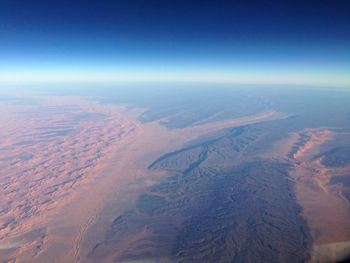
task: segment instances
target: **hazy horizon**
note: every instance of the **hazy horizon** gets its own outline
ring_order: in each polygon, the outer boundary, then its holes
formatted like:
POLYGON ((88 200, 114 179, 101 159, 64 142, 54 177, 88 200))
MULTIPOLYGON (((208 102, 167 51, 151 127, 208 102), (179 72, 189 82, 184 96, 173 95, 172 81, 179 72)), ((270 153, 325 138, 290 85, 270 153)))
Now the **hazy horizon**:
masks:
POLYGON ((219 1, 214 4, 210 1, 135 1, 131 3, 108 1, 101 2, 89 1, 79 2, 63 1, 46 3, 37 1, 5 1, 0 2, 0 84, 25 83, 83 82, 158 81, 188 81, 262 84, 288 84, 350 87, 349 17, 347 12, 349 5, 347 1, 338 1, 334 3, 330 1, 269 1, 265 3, 260 1, 219 1))

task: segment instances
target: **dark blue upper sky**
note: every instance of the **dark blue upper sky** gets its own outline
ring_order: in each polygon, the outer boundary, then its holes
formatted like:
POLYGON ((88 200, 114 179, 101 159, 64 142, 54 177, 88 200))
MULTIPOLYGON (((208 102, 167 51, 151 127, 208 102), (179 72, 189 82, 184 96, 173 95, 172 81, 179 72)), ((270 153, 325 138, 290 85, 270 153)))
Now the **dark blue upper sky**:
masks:
POLYGON ((251 1, 247 0, 217 1, 172 1, 168 0, 158 1, 149 0, 121 1, 72 1, 0 0, 0 71, 12 76, 19 72, 72 72, 107 72, 115 74, 150 73, 180 74, 185 73, 201 74, 211 72, 217 77, 221 74, 245 75, 248 79, 249 74, 262 75, 267 73, 293 77, 308 73, 315 78, 326 74, 331 79, 339 78, 347 81, 346 75, 349 71, 350 59, 350 1, 335 0, 301 1, 251 1))

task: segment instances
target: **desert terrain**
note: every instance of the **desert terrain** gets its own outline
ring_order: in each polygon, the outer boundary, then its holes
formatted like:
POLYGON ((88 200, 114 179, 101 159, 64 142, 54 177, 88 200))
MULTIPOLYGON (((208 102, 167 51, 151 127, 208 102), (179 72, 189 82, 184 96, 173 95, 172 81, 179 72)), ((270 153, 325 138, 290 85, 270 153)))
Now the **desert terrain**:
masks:
POLYGON ((187 90, 180 88, 169 92, 157 87, 153 93, 140 88, 136 97, 134 91, 102 89, 86 91, 72 90, 25 96, 4 97, 0 99, 1 118, 0 173, 0 259, 5 262, 251 262, 336 262, 350 257, 350 179, 350 156, 349 93, 323 91, 314 92, 270 89, 267 94, 259 89, 251 90, 217 88, 215 94, 208 88, 187 90))
POLYGON ((150 164, 165 152, 175 150, 189 141, 225 128, 239 126, 288 117, 287 114, 270 111, 233 119, 193 125, 183 129, 171 129, 161 126, 158 122, 142 123, 135 118, 135 111, 109 105, 103 105, 77 97, 41 97, 33 104, 2 102, 1 129, 3 140, 1 144, 1 194, 0 213, 1 223, 0 256, 4 262, 86 262, 90 260, 91 250, 96 250, 117 213, 122 214, 136 200, 141 191, 153 184, 163 176, 165 172, 148 169, 150 164))
POLYGON ((348 141, 350 134, 349 132, 341 132, 325 128, 302 131, 298 134, 299 138, 295 144, 293 151, 289 154, 295 161, 294 169, 290 176, 296 181, 295 188, 296 194, 300 204, 303 208, 303 214, 307 220, 310 227, 314 242, 313 252, 313 256, 312 260, 316 262, 332 262, 349 256, 350 240, 350 216, 348 188, 348 183, 350 171, 349 152, 345 146, 348 141))

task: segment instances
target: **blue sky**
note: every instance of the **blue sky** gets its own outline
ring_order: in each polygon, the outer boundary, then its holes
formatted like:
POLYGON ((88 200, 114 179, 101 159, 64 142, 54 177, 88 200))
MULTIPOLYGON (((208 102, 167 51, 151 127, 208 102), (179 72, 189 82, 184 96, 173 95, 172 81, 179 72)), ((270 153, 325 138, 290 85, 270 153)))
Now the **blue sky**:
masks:
POLYGON ((25 1, 5 0, 0 2, 0 83, 59 82, 107 82, 130 81, 197 81, 206 82, 310 84, 332 86, 350 86, 350 19, 347 13, 350 7, 347 1, 184 1, 49 1, 45 2, 32 0, 25 1))

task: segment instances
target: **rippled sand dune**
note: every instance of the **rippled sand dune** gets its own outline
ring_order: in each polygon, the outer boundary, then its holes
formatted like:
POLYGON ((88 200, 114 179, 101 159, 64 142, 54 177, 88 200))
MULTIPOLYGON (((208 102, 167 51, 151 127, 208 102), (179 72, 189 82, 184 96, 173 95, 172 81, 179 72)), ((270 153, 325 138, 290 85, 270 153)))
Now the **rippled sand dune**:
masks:
POLYGON ((40 98, 39 104, 17 105, 6 103, 1 103, 1 120, 0 135, 2 139, 0 146, 0 186, 2 190, 0 194, 0 255, 11 254, 11 250, 18 248, 23 251, 30 247, 32 257, 39 251, 46 237, 45 221, 50 213, 70 202, 80 188, 89 181, 99 167, 101 160, 107 156, 109 152, 114 151, 117 143, 135 130, 134 124, 122 116, 113 107, 100 105, 77 98, 48 98, 40 98))

